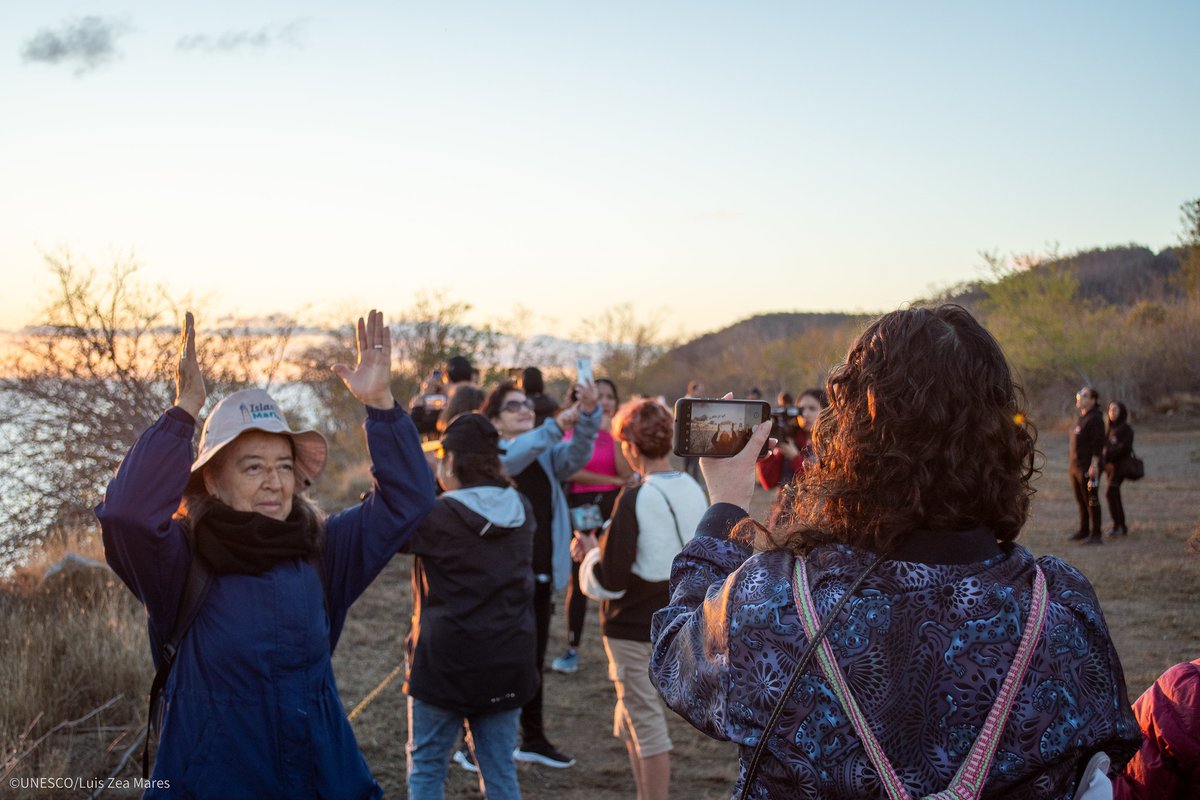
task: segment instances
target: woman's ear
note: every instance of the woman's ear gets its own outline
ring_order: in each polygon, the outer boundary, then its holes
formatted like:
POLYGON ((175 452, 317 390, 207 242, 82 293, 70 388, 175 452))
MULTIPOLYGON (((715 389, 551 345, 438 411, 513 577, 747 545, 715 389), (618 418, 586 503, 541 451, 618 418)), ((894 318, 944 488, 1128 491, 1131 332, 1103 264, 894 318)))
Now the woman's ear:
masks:
POLYGON ((217 485, 211 470, 206 466, 202 468, 202 477, 207 493, 215 498, 220 499, 217 485))

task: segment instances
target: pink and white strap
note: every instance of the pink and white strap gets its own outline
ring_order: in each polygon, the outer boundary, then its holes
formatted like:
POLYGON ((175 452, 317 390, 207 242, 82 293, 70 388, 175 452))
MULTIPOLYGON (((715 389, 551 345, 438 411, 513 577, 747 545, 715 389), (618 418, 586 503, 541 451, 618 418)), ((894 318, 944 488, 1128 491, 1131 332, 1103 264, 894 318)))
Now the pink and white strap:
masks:
MULTIPOLYGON (((1048 606, 1044 574, 1036 564, 1031 605, 1017 652, 990 712, 970 751, 946 790, 927 796, 932 800, 974 800, 979 797, 985 784, 1009 714, 1043 629, 1048 606)), ((816 653, 824 675, 830 683, 861 740, 868 757, 875 768, 890 800, 913 800, 888 760, 855 699, 839 666, 829 641, 825 637, 816 653)), ((819 629, 820 618, 813 601, 808 581, 805 560, 797 557, 793 585, 798 611, 807 637, 812 638, 819 629)))

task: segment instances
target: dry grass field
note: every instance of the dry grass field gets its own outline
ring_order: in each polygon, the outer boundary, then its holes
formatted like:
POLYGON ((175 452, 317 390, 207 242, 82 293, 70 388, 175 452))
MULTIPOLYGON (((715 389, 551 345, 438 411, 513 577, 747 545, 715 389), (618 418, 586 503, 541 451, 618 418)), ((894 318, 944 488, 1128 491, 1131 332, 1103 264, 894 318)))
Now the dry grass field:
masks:
MULTIPOLYGON (((1200 656, 1200 554, 1189 553, 1185 543, 1200 522, 1200 436, 1194 419, 1173 424, 1166 420, 1137 430, 1136 449, 1147 463, 1147 479, 1123 487, 1131 531, 1129 538, 1097 548, 1078 547, 1065 539, 1075 526, 1075 507, 1065 475, 1066 434, 1043 431, 1041 446, 1047 455, 1031 519, 1020 541, 1038 554, 1058 554, 1080 568, 1096 586, 1123 664, 1132 699, 1169 665, 1200 656)), ((120 584, 101 590, 98 601, 57 603, 33 596, 31 588, 3 587, 0 609, 4 656, 0 674, 0 732, 6 760, 62 720, 77 718, 109 698, 121 694, 121 701, 79 729, 53 734, 16 765, 10 777, 107 776, 139 724, 149 672, 144 629, 120 584)), ((557 746, 577 757, 578 765, 565 771, 522 765, 520 779, 524 797, 570 800, 631 798, 635 792, 623 746, 611 734, 613 694, 592 608, 585 634, 580 672, 571 676, 546 673, 547 731, 557 746)), ((407 558, 400 556, 353 608, 334 663, 346 706, 351 709, 399 663, 410 607, 407 558)), ((672 794, 691 800, 728 797, 737 755, 730 745, 709 740, 672 716, 672 794)), ((360 745, 388 797, 404 797, 405 699, 396 680, 353 722, 360 745)), ((479 798, 476 779, 452 764, 447 797, 479 798)), ((564 633, 561 612, 552 627, 551 658, 563 649, 564 633)), ((140 773, 134 759, 121 774, 128 778, 140 773)), ((0 797, 17 796, 7 787, 7 779, 0 784, 0 797)), ((761 492, 755 503, 765 509, 769 497, 761 492)), ((88 795, 46 792, 37 797, 88 795)))

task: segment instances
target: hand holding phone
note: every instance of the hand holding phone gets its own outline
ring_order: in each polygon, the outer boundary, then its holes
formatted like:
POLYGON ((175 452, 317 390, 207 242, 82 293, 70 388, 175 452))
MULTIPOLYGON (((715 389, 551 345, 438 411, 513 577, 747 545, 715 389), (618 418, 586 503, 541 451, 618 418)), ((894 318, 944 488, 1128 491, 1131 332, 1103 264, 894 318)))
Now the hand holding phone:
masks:
MULTIPOLYGON (((675 407, 674 453, 680 457, 729 458, 738 455, 750 440, 756 426, 770 419, 770 405, 763 401, 735 400, 728 396, 719 399, 683 397, 677 401, 675 407)), ((765 448, 757 457, 766 456, 765 448)))
POLYGON ((729 503, 748 511, 754 494, 755 478, 755 464, 760 448, 768 448, 770 440, 770 421, 756 425, 746 446, 735 456, 727 458, 701 458, 700 465, 711 503, 729 503))

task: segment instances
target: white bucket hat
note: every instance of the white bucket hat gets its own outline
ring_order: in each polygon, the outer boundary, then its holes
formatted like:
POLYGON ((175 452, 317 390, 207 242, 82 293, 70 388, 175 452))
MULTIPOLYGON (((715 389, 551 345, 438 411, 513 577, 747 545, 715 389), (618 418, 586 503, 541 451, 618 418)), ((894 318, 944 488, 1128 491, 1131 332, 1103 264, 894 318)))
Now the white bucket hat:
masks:
POLYGON ((328 447, 326 440, 318 431, 292 431, 278 405, 263 389, 247 389, 229 395, 218 402, 205 421, 201 435, 198 456, 192 465, 189 491, 201 491, 200 469, 221 449, 246 431, 255 430, 288 436, 293 442, 297 490, 307 489, 321 472, 327 459, 328 447))

